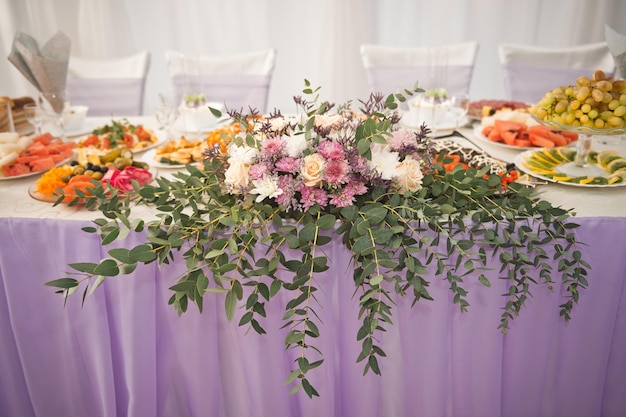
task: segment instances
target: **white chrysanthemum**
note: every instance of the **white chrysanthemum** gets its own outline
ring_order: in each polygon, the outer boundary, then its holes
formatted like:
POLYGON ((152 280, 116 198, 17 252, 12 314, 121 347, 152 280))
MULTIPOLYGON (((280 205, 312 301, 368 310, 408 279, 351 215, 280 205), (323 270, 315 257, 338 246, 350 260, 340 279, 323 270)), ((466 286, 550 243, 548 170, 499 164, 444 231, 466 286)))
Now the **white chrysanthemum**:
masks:
POLYGON ((232 164, 234 162, 240 162, 246 164, 251 164, 258 155, 258 149, 250 147, 246 145, 239 146, 233 145, 228 148, 228 153, 229 157, 228 162, 232 164))
POLYGON ((296 158, 300 156, 307 147, 307 142, 304 134, 295 135, 283 136, 283 140, 286 142, 285 150, 288 156, 296 158))
POLYGON ((255 201, 260 202, 266 198, 275 198, 283 193, 283 191, 278 185, 278 181, 276 178, 269 176, 265 176, 261 179, 252 181, 254 188, 249 192, 253 194, 257 194, 255 201))
POLYGON ((389 180, 393 179, 393 177, 397 175, 397 167, 400 162, 398 153, 389 151, 389 147, 376 144, 372 147, 372 157, 370 162, 369 160, 369 166, 381 174, 382 179, 389 180))

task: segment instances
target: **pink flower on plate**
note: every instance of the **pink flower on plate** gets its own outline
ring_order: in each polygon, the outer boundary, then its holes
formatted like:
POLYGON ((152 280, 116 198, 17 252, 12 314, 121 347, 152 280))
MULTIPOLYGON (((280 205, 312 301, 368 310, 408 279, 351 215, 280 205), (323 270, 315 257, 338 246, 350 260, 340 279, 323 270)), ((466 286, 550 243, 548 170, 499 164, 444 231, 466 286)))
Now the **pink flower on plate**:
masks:
POLYGON ((136 180, 140 186, 148 184, 152 179, 152 175, 149 171, 142 168, 131 166, 127 166, 121 171, 114 167, 109 167, 109 168, 101 180, 104 183, 108 183, 113 187, 123 191, 132 191, 133 189, 132 180, 136 180))

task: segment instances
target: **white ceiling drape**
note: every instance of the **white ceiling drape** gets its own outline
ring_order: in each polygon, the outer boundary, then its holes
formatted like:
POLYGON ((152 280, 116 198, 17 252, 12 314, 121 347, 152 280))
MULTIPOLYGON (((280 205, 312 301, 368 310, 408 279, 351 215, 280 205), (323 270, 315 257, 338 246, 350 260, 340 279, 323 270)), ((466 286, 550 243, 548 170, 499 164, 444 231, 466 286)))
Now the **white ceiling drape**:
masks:
MULTIPOLYGON (((278 53, 269 99, 269 108, 278 107, 288 112, 293 110, 292 97, 302 90, 305 77, 315 86, 322 86, 322 97, 338 102, 365 97, 369 91, 359 53, 359 44, 372 43, 405 46, 424 46, 477 40, 480 45, 470 95, 473 100, 503 98, 504 92, 496 47, 499 41, 549 47, 564 47, 604 40, 604 25, 608 24, 620 33, 626 33, 626 1, 622 0, 386 0, 320 0, 313 2, 286 0, 107 0, 0 0, 0 54, 7 58, 16 30, 26 31, 43 42, 60 29, 72 39, 72 55, 101 58, 125 56, 145 50, 153 54, 146 89, 146 112, 151 113, 158 93, 171 90, 164 59, 164 51, 176 50, 194 54, 238 54, 274 47, 278 53)), ((7 59, 0 60, 0 95, 16 96, 33 93, 33 89, 7 59)))

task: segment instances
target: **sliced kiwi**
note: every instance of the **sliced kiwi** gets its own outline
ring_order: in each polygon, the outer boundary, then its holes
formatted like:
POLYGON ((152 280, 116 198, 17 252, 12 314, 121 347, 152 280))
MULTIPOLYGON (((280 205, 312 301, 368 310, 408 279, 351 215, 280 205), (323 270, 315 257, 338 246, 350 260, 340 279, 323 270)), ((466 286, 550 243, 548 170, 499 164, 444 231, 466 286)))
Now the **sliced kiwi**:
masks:
POLYGON ((605 167, 612 161, 621 157, 617 151, 613 150, 604 150, 606 151, 602 151, 597 154, 596 159, 597 163, 604 167, 605 167))
POLYGON ((626 158, 620 158, 622 157, 615 159, 610 162, 606 165, 606 170, 607 168, 608 172, 613 173, 619 170, 619 169, 626 168, 626 158))

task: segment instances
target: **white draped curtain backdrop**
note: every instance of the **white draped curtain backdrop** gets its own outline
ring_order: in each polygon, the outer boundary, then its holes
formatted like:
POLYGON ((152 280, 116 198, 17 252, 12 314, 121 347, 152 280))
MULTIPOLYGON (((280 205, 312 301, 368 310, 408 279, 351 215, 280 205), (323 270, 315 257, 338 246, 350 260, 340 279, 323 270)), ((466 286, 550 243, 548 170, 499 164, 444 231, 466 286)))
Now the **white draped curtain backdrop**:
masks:
MULTIPOLYGON (((504 98, 504 91, 496 47, 499 41, 547 47, 565 47, 604 40, 604 25, 608 24, 617 31, 626 34, 626 0, 325 0, 309 1, 273 0, 0 0, 0 55, 8 57, 15 32, 24 31, 44 42, 59 29, 72 39, 72 55, 96 58, 120 57, 146 50, 153 56, 146 86, 145 114, 151 114, 158 93, 172 90, 163 56, 166 50, 176 50, 191 54, 221 55, 246 53, 272 47, 277 49, 277 59, 270 92, 268 109, 281 108, 285 113, 295 110, 292 97, 302 91, 305 77, 315 86, 321 86, 323 98, 336 102, 367 97, 367 83, 358 48, 364 43, 404 46, 431 46, 475 40, 480 43, 470 94, 472 100, 504 98)), ((6 58, 0 61, 0 94, 14 97, 34 93, 33 88, 6 58)))

